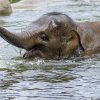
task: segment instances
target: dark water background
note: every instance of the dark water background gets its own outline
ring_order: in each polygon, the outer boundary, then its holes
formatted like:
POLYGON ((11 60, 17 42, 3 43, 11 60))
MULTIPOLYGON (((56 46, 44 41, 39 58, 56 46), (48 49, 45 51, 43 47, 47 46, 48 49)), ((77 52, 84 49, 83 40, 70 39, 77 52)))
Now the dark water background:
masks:
MULTIPOLYGON (((71 60, 62 60, 58 61, 54 60, 48 60, 36 59, 33 61, 24 60, 20 57, 24 54, 24 50, 20 56, 20 50, 17 48, 12 46, 2 39, 0 37, 0 100, 52 100, 95 100, 100 97, 100 55, 98 55, 94 57, 83 59, 76 58, 71 60)), ((21 5, 21 7, 17 7, 16 4, 13 7, 13 11, 12 15, 8 16, 0 16, 0 26, 2 26, 10 30, 11 31, 16 31, 16 32, 21 30, 27 25, 38 18, 43 14, 48 12, 55 11, 62 12, 67 14, 72 17, 75 21, 79 22, 90 21, 100 21, 100 4, 99 0, 47 0, 37 0, 37 2, 33 2, 35 3, 21 5)))

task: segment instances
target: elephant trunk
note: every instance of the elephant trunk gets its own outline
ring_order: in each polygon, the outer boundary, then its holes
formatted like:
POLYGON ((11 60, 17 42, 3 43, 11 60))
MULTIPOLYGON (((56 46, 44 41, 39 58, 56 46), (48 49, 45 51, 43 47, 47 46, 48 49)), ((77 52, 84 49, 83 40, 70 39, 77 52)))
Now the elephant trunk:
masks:
POLYGON ((0 27, 0 36, 5 40, 15 46, 20 48, 24 48, 25 50, 24 45, 25 44, 23 38, 24 37, 19 36, 21 35, 15 34, 10 32, 4 28, 0 27))

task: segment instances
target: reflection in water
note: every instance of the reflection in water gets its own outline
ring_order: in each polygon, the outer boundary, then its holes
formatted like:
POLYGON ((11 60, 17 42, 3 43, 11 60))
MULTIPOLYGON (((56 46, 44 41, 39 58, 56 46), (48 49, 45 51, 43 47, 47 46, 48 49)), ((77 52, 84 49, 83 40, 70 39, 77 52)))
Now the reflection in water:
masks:
MULTIPOLYGON (((0 38, 0 100, 51 100, 49 99, 56 100, 95 100, 96 98, 100 98, 100 70, 100 55, 98 55, 92 58, 88 58, 84 59, 77 58, 70 60, 58 60, 60 61, 52 60, 39 60, 37 59, 33 61, 23 60, 21 57, 24 52, 24 50, 20 56, 20 50, 17 48, 12 46, 0 38)), ((54 11, 58 11, 63 12, 69 15, 76 21, 89 21, 100 20, 100 13, 98 13, 98 12, 100 8, 99 4, 95 3, 94 5, 94 0, 93 0, 92 4, 90 3, 85 2, 85 0, 68 0, 66 3, 66 0, 45 0, 42 2, 38 2, 40 0, 37 0, 36 4, 32 5, 26 9, 25 8, 25 7, 19 8, 15 7, 12 15, 4 17, 5 16, 0 16, 0 26, 3 26, 8 29, 12 31, 17 31, 21 30, 27 25, 34 20, 35 20, 43 14, 47 12, 54 11)))

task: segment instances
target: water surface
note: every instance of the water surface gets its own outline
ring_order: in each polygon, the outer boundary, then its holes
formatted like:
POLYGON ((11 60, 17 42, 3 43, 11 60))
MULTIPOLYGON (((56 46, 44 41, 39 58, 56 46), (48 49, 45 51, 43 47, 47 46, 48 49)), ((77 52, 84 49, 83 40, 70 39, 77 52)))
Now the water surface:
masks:
MULTIPOLYGON (((52 100, 95 100, 100 97, 100 55, 98 55, 94 57, 83 59, 77 58, 69 60, 58 60, 60 61, 53 60, 49 60, 35 59, 34 61, 26 60, 28 61, 21 59, 22 55, 26 51, 22 50, 22 54, 20 56, 20 49, 13 46, 7 43, 7 42, 0 38, 0 100, 52 100)), ((12 15, 8 16, 0 16, 0 26, 2 26, 10 30, 11 31, 20 31, 26 26, 30 23, 38 18, 42 15, 48 12, 55 11, 66 13, 76 21, 78 22, 91 21, 99 21, 100 19, 100 12, 99 14, 100 6, 100 2, 93 0, 92 1, 94 2, 84 2, 87 0, 42 0, 44 2, 40 2, 41 0, 37 0, 37 2, 33 4, 28 4, 32 6, 30 6, 26 5, 22 7, 16 7, 16 5, 13 6, 13 11, 12 15)))

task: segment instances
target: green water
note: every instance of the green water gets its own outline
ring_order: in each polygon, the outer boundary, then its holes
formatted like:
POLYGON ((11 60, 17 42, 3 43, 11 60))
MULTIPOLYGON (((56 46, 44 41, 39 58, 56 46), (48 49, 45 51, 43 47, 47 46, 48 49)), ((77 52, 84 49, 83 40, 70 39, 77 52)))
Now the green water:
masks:
MULTIPOLYGON (((52 100, 95 100, 100 97, 100 56, 99 54, 94 57, 82 59, 78 58, 76 58, 69 60, 48 60, 36 59, 32 61, 22 59, 22 55, 26 51, 22 50, 21 56, 19 48, 17 48, 9 44, 1 38, 0 39, 0 100, 52 100)), ((37 4, 32 4, 33 8, 27 9, 23 8, 19 9, 19 8, 14 9, 12 14, 9 16, 0 16, 0 26, 2 26, 6 28, 11 31, 15 31, 16 32, 22 30, 30 23, 34 20, 35 20, 45 13, 53 11, 56 11, 65 13, 72 17, 75 21, 82 21, 80 22, 89 21, 99 21, 100 19, 100 12, 99 14, 100 7, 99 3, 92 3, 94 2, 89 3, 79 0, 68 0, 66 3, 66 0, 49 0, 46 2, 41 2, 38 0, 37 4)))

